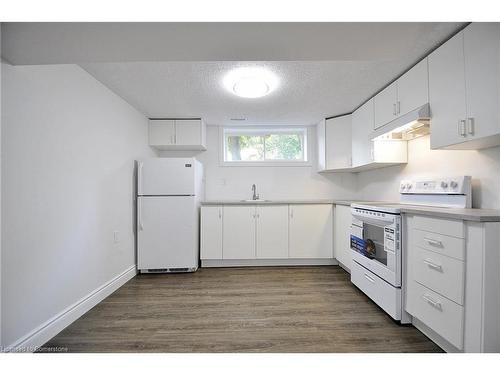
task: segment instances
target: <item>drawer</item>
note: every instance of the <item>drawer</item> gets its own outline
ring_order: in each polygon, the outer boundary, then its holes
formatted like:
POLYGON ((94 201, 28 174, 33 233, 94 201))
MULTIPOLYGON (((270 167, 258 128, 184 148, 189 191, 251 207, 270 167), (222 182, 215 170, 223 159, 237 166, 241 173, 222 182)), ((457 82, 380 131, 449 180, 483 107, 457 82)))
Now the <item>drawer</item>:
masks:
POLYGON ((412 273, 415 281, 463 306, 464 290, 464 262, 433 252, 416 247, 414 257, 411 266, 414 269, 412 273))
POLYGON ((453 237, 432 232, 415 229, 413 231, 413 243, 409 246, 417 246, 421 248, 461 260, 464 260, 465 254, 465 240, 461 238, 453 237))
POLYGON ((394 319, 399 321, 401 318, 401 289, 392 286, 385 281, 354 261, 353 260, 351 267, 351 282, 361 290, 394 319))
POLYGON ((423 216, 414 216, 413 224, 413 228, 431 232, 460 238, 465 238, 465 229, 463 221, 459 220, 453 220, 438 218, 423 216))
POLYGON ((463 307, 448 299, 434 292, 415 281, 411 281, 408 286, 407 305, 407 311, 452 344, 459 349, 463 349, 463 317, 464 311, 463 307))

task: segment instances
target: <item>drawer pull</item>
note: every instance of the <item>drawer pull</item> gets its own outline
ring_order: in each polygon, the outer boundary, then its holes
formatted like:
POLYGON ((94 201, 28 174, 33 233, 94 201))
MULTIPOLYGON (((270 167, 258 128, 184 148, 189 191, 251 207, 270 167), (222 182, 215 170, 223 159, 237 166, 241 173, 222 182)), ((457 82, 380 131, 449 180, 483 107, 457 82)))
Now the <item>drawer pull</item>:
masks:
POLYGON ((373 283, 375 283, 375 281, 372 277, 365 273, 364 276, 366 279, 373 283))
POLYGON ((441 241, 428 238, 424 238, 425 241, 429 244, 436 247, 443 247, 442 243, 441 241))
POLYGON ((442 266, 433 262, 432 261, 428 259, 424 259, 423 262, 429 266, 429 267, 437 270, 442 271, 442 266))
POLYGON ((432 306, 441 311, 442 311, 442 308, 441 303, 438 302, 433 300, 432 298, 427 295, 424 294, 422 297, 424 300, 432 306))

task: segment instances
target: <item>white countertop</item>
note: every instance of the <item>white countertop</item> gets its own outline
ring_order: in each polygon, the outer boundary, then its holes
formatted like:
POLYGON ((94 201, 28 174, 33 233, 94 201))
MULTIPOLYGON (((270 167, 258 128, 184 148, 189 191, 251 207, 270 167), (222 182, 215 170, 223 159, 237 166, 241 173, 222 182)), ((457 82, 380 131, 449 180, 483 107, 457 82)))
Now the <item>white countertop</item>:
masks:
MULTIPOLYGON (((396 203, 402 214, 416 214, 460 220, 483 222, 500 222, 500 210, 496 209, 460 208, 447 208, 428 206, 423 206, 400 204, 396 203)), ((295 204, 321 204, 344 205, 350 206, 353 202, 368 204, 375 206, 378 204, 383 204, 388 202, 382 202, 351 200, 321 199, 317 200, 269 200, 253 201, 231 200, 216 200, 202 201, 201 206, 226 205, 272 205, 295 204)))

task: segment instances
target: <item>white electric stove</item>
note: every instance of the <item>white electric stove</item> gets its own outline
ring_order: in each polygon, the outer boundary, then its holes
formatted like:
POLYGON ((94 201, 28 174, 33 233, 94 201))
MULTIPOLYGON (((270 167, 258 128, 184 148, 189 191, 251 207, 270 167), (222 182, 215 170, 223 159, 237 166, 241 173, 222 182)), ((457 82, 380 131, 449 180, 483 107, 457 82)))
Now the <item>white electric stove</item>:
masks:
POLYGON ((403 310, 402 301, 402 294, 404 277, 402 263, 405 256, 403 247, 401 209, 405 206, 423 206, 457 208, 471 208, 471 176, 461 176, 448 178, 413 180, 405 180, 401 182, 399 190, 400 194, 400 203, 355 203, 351 204, 352 220, 350 241, 352 258, 351 281, 383 309, 394 319, 403 323, 410 323, 410 316, 403 310))

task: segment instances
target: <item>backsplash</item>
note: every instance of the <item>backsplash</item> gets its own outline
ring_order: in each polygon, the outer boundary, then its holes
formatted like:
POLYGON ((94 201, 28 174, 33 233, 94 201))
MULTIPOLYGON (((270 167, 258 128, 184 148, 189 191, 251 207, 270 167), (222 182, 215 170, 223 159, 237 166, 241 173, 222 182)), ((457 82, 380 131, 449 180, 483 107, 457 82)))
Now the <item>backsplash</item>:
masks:
POLYGON ((482 150, 430 150, 430 136, 425 136, 408 142, 408 165, 385 168, 359 173, 357 179, 357 198, 365 200, 376 200, 399 201, 399 184, 402 179, 413 178, 442 177, 464 175, 472 176, 473 193, 472 191, 473 207, 478 208, 500 208, 500 198, 499 194, 500 188, 500 147, 496 147, 482 150))

